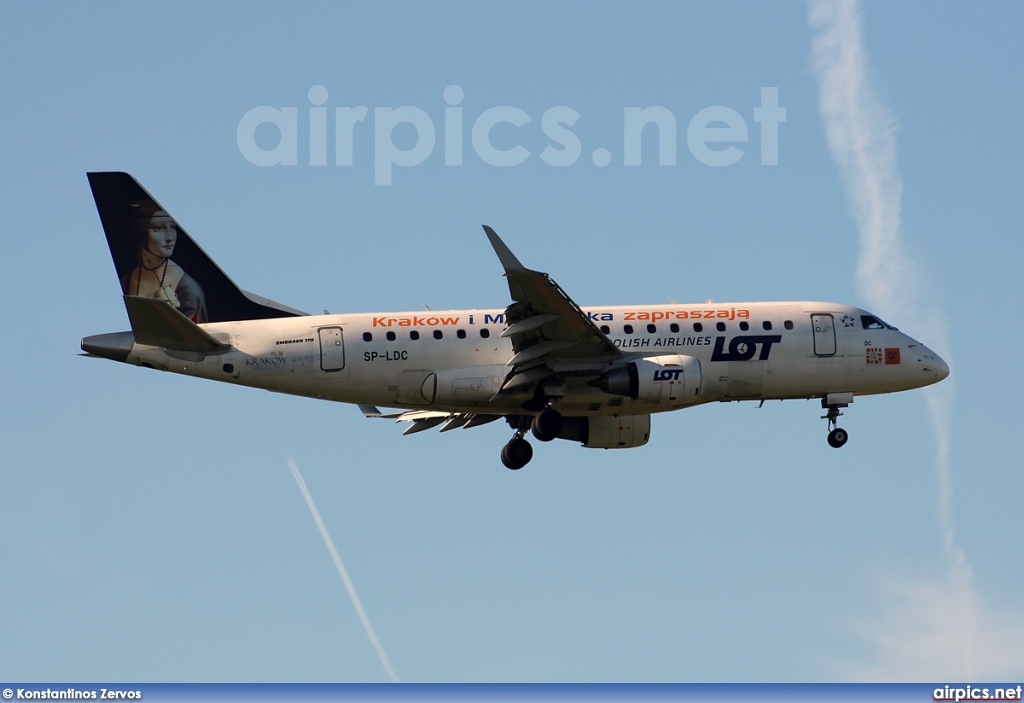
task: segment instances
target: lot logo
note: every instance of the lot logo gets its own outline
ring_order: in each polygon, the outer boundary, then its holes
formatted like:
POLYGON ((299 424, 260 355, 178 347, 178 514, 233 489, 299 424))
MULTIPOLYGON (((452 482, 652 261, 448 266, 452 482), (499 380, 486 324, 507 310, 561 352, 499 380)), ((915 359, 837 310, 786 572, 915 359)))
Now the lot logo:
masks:
POLYGON ((750 361, 758 351, 758 345, 761 345, 758 360, 768 360, 772 345, 782 341, 781 335, 744 335, 735 337, 729 342, 727 353, 725 349, 726 337, 717 337, 711 359, 713 361, 750 361))
POLYGON ((672 382, 679 381, 680 377, 683 373, 683 369, 679 368, 675 369, 667 368, 655 372, 654 374, 653 381, 657 382, 664 381, 670 381, 672 382))

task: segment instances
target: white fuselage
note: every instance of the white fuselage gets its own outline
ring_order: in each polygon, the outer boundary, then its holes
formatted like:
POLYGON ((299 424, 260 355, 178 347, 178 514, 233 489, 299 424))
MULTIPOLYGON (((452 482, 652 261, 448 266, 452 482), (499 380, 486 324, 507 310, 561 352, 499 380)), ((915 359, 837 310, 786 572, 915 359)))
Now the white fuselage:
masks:
MULTIPOLYGON (((699 359, 701 383, 692 395, 672 403, 648 403, 610 394, 586 383, 594 377, 593 365, 574 379, 570 360, 561 366, 567 377, 565 395, 557 407, 566 416, 618 415, 659 412, 714 401, 825 397, 828 393, 879 394, 926 386, 948 376, 948 368, 934 352, 907 335, 878 321, 865 310, 835 303, 783 302, 583 308, 588 317, 623 353, 637 359, 676 354, 699 359)), ((229 347, 226 351, 201 355, 136 344, 125 361, 177 373, 327 400, 401 408, 470 413, 516 413, 523 400, 514 396, 492 401, 508 373, 513 344, 500 336, 506 327, 503 309, 324 315, 206 324, 201 327, 229 347)))
POLYGON ((510 302, 504 309, 309 315, 239 289, 156 200, 127 172, 94 172, 88 177, 121 287, 132 331, 85 336, 80 346, 87 355, 266 390, 358 405, 364 417, 397 419, 409 423, 403 434, 478 426, 503 419, 515 434, 501 450, 501 462, 512 471, 523 468, 534 455, 526 432, 542 443, 562 439, 601 449, 640 447, 650 440, 652 414, 719 401, 820 398, 829 427, 828 444, 839 449, 850 436, 836 421, 857 395, 888 393, 926 386, 946 378, 950 369, 933 351, 864 310, 842 304, 813 302, 679 304, 582 308, 548 274, 526 267, 489 225, 481 226, 504 272, 510 302), (383 413, 378 406, 401 410, 383 413))

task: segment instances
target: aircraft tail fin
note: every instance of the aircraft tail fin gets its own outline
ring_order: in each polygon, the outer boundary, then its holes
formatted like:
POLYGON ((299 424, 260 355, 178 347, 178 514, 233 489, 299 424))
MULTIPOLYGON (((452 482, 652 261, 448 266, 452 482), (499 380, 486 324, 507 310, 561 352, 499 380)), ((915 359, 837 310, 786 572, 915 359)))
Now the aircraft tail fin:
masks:
MULTIPOLYGON (((89 181, 127 306, 130 298, 151 298, 167 302, 171 311, 177 312, 193 323, 218 322, 298 316, 305 313, 244 291, 237 286, 138 182, 130 174, 117 172, 88 173, 89 181)), ((137 303, 136 314, 150 315, 159 308, 144 308, 137 303)))

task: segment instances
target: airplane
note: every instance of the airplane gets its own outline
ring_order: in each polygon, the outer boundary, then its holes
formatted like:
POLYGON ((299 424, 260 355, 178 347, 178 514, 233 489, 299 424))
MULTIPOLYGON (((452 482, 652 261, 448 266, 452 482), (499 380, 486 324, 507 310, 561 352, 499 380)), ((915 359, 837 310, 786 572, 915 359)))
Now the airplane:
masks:
POLYGON ((843 304, 805 301, 581 307, 547 274, 525 267, 490 226, 482 227, 503 268, 512 302, 504 309, 310 315, 238 288, 132 175, 115 171, 87 174, 121 287, 131 331, 86 336, 80 341, 84 355, 255 388, 357 405, 365 417, 409 422, 405 435, 440 426, 440 432, 471 428, 504 418, 514 435, 501 450, 501 462, 512 471, 523 468, 534 456, 527 432, 540 442, 568 439, 590 448, 633 448, 649 442, 652 415, 714 402, 820 399, 831 447, 843 447, 849 436, 837 420, 857 396, 897 392, 935 384, 949 375, 949 367, 934 351, 864 309, 843 304))

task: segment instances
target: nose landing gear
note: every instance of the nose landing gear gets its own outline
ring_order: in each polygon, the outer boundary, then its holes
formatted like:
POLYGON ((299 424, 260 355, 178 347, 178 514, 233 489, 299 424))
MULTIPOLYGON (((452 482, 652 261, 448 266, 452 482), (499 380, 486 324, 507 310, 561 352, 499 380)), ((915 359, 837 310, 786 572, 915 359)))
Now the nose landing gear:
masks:
POLYGON ((853 393, 848 393, 828 394, 821 402, 823 408, 827 409, 827 414, 821 417, 828 420, 829 432, 827 439, 829 445, 834 448, 839 448, 845 445, 849 439, 849 435, 847 431, 837 426, 837 419, 844 414, 840 410, 853 402, 853 393))
POLYGON ((829 432, 827 440, 830 446, 834 448, 841 448, 847 441, 849 436, 846 430, 836 427, 829 432))

